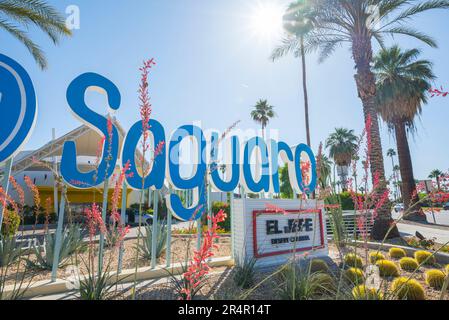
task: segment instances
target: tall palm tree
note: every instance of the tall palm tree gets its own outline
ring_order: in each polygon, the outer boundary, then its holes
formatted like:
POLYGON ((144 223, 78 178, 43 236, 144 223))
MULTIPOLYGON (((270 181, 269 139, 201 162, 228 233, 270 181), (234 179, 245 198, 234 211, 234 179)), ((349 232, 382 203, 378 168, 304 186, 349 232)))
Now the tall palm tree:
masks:
POLYGON ((276 115, 274 111, 274 107, 269 104, 267 100, 259 100, 255 106, 253 111, 251 112, 251 116, 253 120, 257 123, 261 125, 263 138, 265 138, 265 130, 267 126, 271 119, 275 117, 276 115))
POLYGON ((47 61, 44 53, 40 47, 30 38, 27 32, 30 25, 33 25, 43 31, 51 39, 54 44, 58 44, 62 36, 67 36, 71 35, 71 31, 66 27, 64 18, 51 6, 42 0, 0 0, 0 29, 2 29, 24 44, 28 50, 32 55, 39 66, 44 70, 47 66, 47 61))
POLYGON ((397 177, 395 169, 394 171, 395 165, 395 161, 394 159, 397 155, 396 151, 394 149, 390 148, 387 152, 387 156, 391 158, 392 164, 393 175, 393 179, 395 194, 395 200, 397 200, 398 193, 397 190, 397 177))
POLYGON ((432 171, 429 176, 429 179, 435 179, 437 184, 438 191, 441 191, 441 183, 440 179, 443 175, 443 172, 440 170, 436 169, 432 171))
POLYGON ((284 24, 284 28, 287 34, 281 45, 275 48, 271 56, 273 61, 278 59, 290 53, 293 53, 295 57, 301 57, 302 73, 302 83, 304 99, 304 104, 307 144, 311 146, 310 122, 309 113, 309 107, 307 83, 306 52, 305 51, 305 40, 314 28, 314 19, 316 15, 310 0, 298 0, 290 4, 283 18, 284 24))
MULTIPOLYGON (((372 122, 371 131, 372 145, 370 157, 372 179, 378 175, 381 181, 386 181, 383 156, 377 113, 375 106, 376 86, 375 77, 371 69, 373 58, 372 40, 376 41, 384 48, 384 35, 406 35, 417 39, 433 47, 437 46, 435 40, 420 31, 408 26, 410 19, 421 13, 434 9, 449 9, 449 0, 412 1, 402 0, 317 0, 314 2, 317 9, 316 26, 309 36, 306 45, 306 50, 319 50, 321 61, 332 54, 338 47, 344 44, 349 44, 355 65, 356 73, 355 78, 359 96, 362 102, 365 122, 370 118, 372 122)), ((391 211, 389 205, 385 204, 379 211, 372 233, 372 237, 379 240, 384 238, 391 226, 391 211)), ((400 236, 396 228, 389 233, 390 237, 400 236)), ((384 187, 378 188, 377 193, 382 195, 385 191, 386 182, 384 182, 384 187)))
POLYGON ((343 190, 346 191, 346 183, 348 172, 348 168, 351 163, 352 159, 356 152, 358 146, 357 141, 358 140, 354 133, 354 130, 351 130, 343 128, 336 128, 334 133, 332 133, 326 141, 326 148, 329 149, 329 155, 334 161, 337 166, 341 184, 343 190))
POLYGON ((383 49, 375 58, 373 68, 377 78, 377 102, 379 114, 389 127, 395 133, 399 158, 402 183, 402 193, 405 210, 414 207, 412 211, 405 219, 425 221, 425 216, 419 213, 419 199, 415 192, 416 186, 407 135, 415 130, 414 120, 422 111, 422 105, 427 103, 427 93, 431 86, 431 82, 435 77, 432 71, 432 63, 426 60, 418 60, 420 53, 419 49, 401 50, 397 45, 387 49, 383 49))

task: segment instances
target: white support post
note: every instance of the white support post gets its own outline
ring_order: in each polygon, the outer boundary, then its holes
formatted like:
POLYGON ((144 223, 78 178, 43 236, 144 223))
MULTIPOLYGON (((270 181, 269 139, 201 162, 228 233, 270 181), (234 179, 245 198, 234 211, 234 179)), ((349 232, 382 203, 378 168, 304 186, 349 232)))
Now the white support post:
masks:
POLYGON ((234 253, 235 247, 235 238, 234 215, 234 191, 232 191, 230 198, 230 217, 229 217, 231 220, 231 248, 232 258, 235 259, 235 251, 234 253))
MULTIPOLYGON (((59 201, 58 196, 58 185, 56 173, 58 170, 58 168, 56 156, 53 156, 53 160, 52 158, 53 164, 53 168, 54 174, 53 172, 54 186, 54 212, 57 214, 59 214, 58 205, 59 201)), ((52 130, 52 137, 53 143, 56 139, 56 132, 54 127, 52 130)))
MULTIPOLYGON (((166 266, 167 268, 171 266, 171 252, 172 232, 172 213, 170 209, 168 207, 167 210, 167 231, 166 250, 166 266)), ((171 185, 169 189, 169 194, 171 194, 172 190, 172 189, 171 185)))
POLYGON ((213 216, 211 198, 211 188, 210 184, 208 184, 207 189, 207 205, 208 223, 208 229, 210 230, 212 227, 212 220, 213 216))
MULTIPOLYGON (((9 180, 10 178, 13 161, 13 158, 10 158, 5 164, 3 181, 2 184, 3 191, 6 195, 8 193, 9 185, 9 180)), ((0 204, 0 230, 1 232, 3 222, 4 212, 5 209, 1 203, 0 204)))
MULTIPOLYGON (((103 193, 102 215, 103 220, 105 224, 106 222, 107 215, 108 199, 109 183, 109 179, 106 177, 104 184, 103 193)), ((98 264, 98 274, 101 275, 103 270, 103 261, 104 253, 105 239, 104 234, 100 233, 99 249, 98 264)))
MULTIPOLYGON (((122 194, 122 198, 121 217, 121 221, 122 225, 126 225, 126 220, 127 200, 127 183, 125 182, 123 183, 122 194)), ((121 275, 123 262, 124 248, 124 239, 120 246, 119 252, 118 263, 118 268, 117 272, 121 275)))
POLYGON ((153 217, 152 234, 152 238, 151 259, 151 267, 153 270, 156 266, 157 262, 157 242, 158 236, 157 232, 158 230, 158 212, 159 196, 157 191, 153 191, 153 217))
POLYGON ((57 280, 57 272, 59 265, 59 261, 61 246, 62 237, 63 229, 65 214, 65 190, 63 190, 61 194, 61 202, 59 207, 60 211, 58 215, 58 222, 56 232, 56 236, 54 252, 52 268, 52 272, 51 281, 54 282, 57 280))

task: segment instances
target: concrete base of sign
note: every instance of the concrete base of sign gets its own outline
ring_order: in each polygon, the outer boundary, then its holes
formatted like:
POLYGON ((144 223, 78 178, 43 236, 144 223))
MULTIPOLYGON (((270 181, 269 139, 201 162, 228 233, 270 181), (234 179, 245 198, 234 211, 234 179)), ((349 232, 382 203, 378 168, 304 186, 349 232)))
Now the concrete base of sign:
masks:
POLYGON ((327 257, 329 253, 327 234, 325 224, 325 214, 322 209, 322 204, 314 200, 305 201, 301 200, 255 199, 234 199, 233 206, 234 256, 237 263, 253 258, 257 259, 256 266, 261 268, 275 266, 285 263, 295 255, 300 257, 305 254, 309 257, 327 257))

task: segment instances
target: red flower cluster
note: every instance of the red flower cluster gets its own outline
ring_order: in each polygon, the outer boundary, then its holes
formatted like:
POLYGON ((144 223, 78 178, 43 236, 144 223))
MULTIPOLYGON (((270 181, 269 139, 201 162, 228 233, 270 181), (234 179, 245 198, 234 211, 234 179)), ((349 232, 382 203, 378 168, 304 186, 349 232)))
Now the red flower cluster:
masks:
POLYGON ((9 180, 12 185, 14 190, 16 191, 19 197, 20 203, 23 207, 25 204, 25 196, 23 188, 19 185, 13 176, 10 176, 9 180))
POLYGON ((203 242, 199 251, 195 251, 194 254, 193 261, 191 261, 189 267, 187 271, 183 276, 187 280, 189 284, 188 288, 184 288, 181 293, 185 295, 187 300, 192 300, 192 292, 200 286, 205 277, 209 272, 210 268, 206 260, 213 256, 212 250, 218 246, 214 244, 214 240, 218 238, 217 233, 219 228, 218 224, 226 220, 226 216, 225 212, 221 209, 212 219, 212 227, 203 233, 203 242))
POLYGON ((91 244, 96 234, 98 230, 101 234, 106 234, 107 230, 106 226, 102 218, 102 215, 98 205, 96 204, 92 204, 91 208, 86 208, 85 211, 85 215, 87 219, 86 221, 89 234, 91 244))
POLYGON ((290 214, 284 209, 272 204, 268 203, 265 204, 266 210, 276 213, 281 213, 285 215, 286 215, 290 214))
POLYGON ((141 73, 141 83, 138 90, 139 94, 140 106, 140 114, 142 122, 142 128, 143 142, 142 141, 143 154, 147 151, 149 147, 147 143, 149 136, 149 130, 150 128, 149 123, 152 111, 152 105, 150 102, 148 78, 151 69, 155 63, 154 59, 149 59, 151 60, 144 61, 143 66, 139 69, 141 73))
POLYGON ((440 87, 441 90, 434 88, 429 89, 429 93, 431 94, 431 98, 436 97, 434 96, 441 97, 447 97, 449 94, 449 92, 445 92, 443 89, 443 87, 440 87))

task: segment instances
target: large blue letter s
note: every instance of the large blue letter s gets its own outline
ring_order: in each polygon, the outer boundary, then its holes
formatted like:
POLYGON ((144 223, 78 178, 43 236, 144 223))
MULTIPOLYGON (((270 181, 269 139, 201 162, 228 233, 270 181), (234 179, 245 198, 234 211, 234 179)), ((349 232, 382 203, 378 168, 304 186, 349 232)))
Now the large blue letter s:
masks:
POLYGON ((77 155, 75 141, 67 141, 64 146, 61 163, 61 174, 66 183, 76 188, 85 189, 91 188, 99 185, 113 174, 117 160, 119 141, 118 129, 112 123, 112 140, 108 136, 108 120, 103 116, 98 114, 90 109, 85 102, 85 92, 90 89, 96 89, 107 94, 109 107, 114 110, 118 110, 121 102, 121 98, 119 90, 111 81, 100 75, 93 73, 85 73, 76 78, 69 86, 67 92, 67 100, 69 105, 75 116, 94 130, 106 137, 103 149, 102 158, 97 170, 93 170, 89 172, 79 172, 77 165, 77 155))

